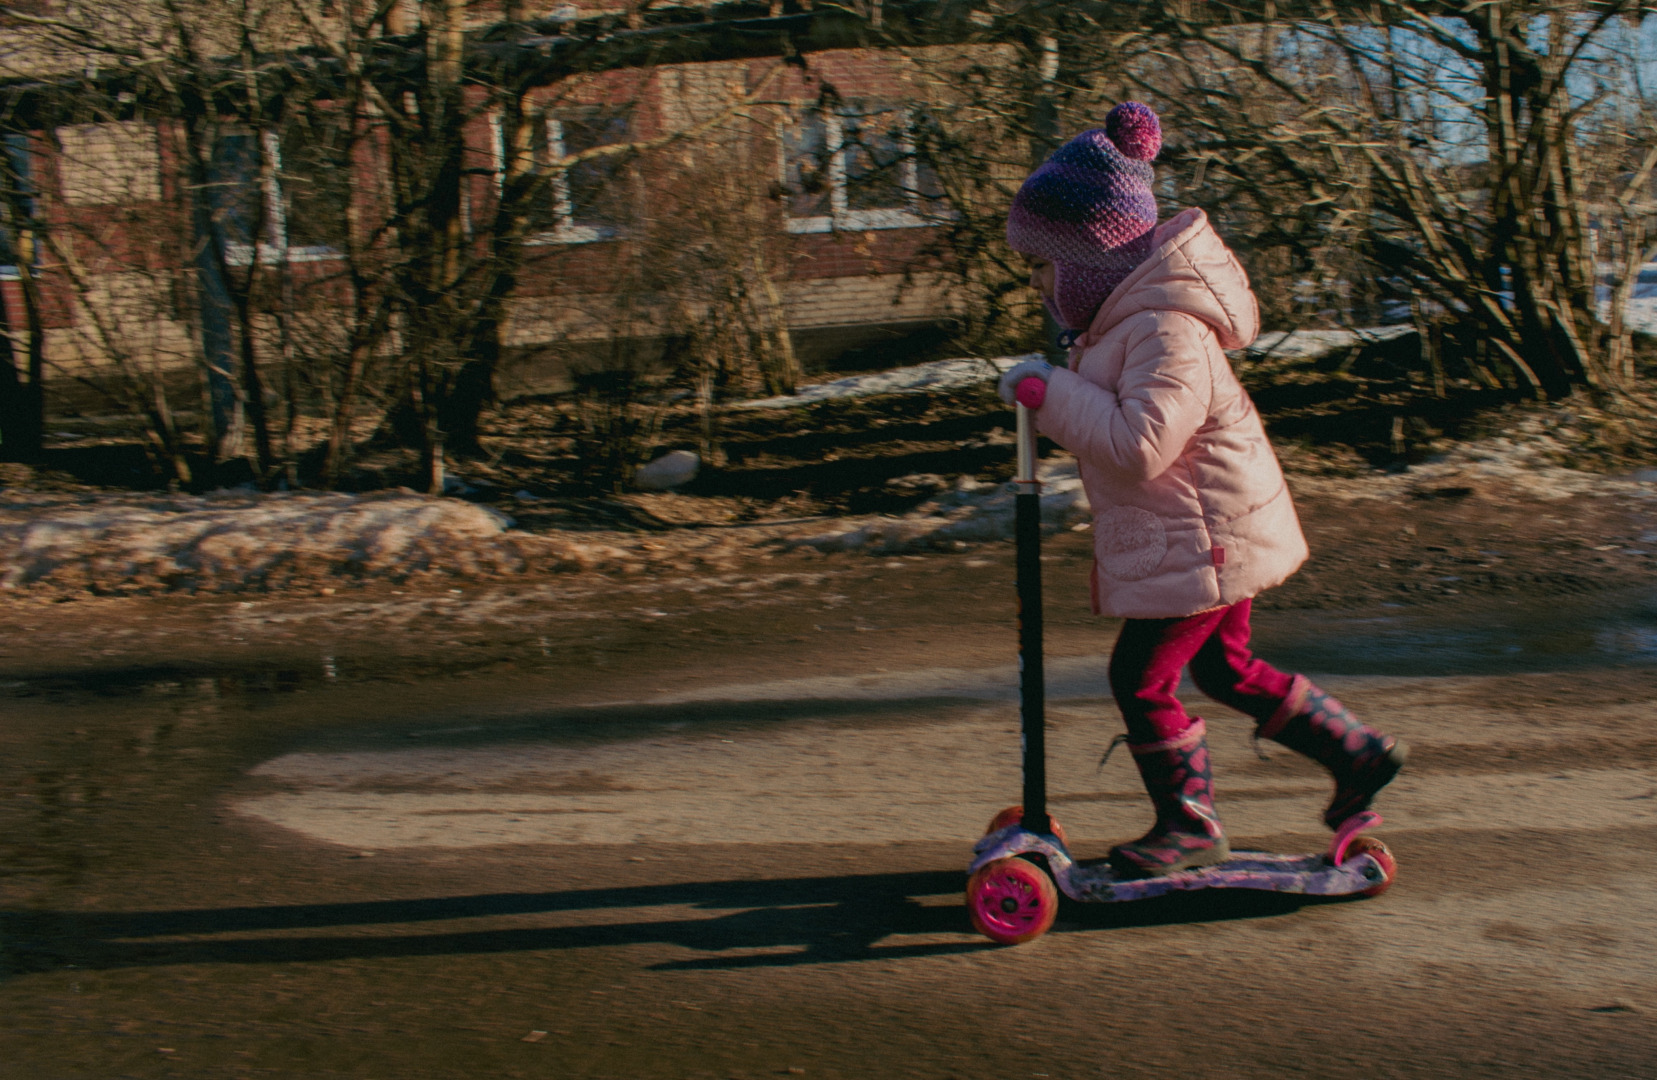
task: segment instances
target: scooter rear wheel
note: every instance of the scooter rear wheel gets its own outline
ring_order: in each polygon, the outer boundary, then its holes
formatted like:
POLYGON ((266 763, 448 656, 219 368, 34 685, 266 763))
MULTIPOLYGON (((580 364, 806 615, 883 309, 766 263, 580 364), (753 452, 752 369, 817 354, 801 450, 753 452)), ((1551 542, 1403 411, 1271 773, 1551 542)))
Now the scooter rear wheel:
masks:
POLYGON ((979 869, 969 881, 966 891, 967 907, 974 929, 1000 944, 1018 944, 1038 938, 1052 926, 1058 910, 1058 892, 1049 874, 1023 858, 1012 857, 993 861, 979 869))
POLYGON ((1362 854, 1370 855, 1380 866, 1385 876, 1382 881, 1358 894, 1367 897, 1373 897, 1382 894, 1392 885, 1396 875, 1396 860, 1383 842, 1371 836, 1358 836, 1351 843, 1347 850, 1347 857, 1362 854))
MULTIPOLYGON (((1023 815, 1023 808, 1020 804, 1003 809, 993 817, 985 831, 986 836, 1009 826, 1021 822, 1023 815)), ((1049 815, 1054 837, 1068 848, 1068 840, 1064 830, 1056 818, 1049 815)))

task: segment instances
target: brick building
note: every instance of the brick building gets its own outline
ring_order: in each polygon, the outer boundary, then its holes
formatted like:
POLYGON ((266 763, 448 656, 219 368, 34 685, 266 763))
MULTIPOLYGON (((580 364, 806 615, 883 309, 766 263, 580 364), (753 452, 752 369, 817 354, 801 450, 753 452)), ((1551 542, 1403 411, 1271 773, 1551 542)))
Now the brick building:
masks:
MULTIPOLYGON (((938 178, 917 153, 916 133, 951 105, 945 71, 961 51, 941 49, 815 51, 800 64, 770 58, 634 68, 580 76, 532 90, 523 100, 532 169, 540 178, 514 289, 505 300, 503 390, 556 386, 567 363, 622 338, 650 341, 672 335, 674 318, 707 311, 708 300, 674 298, 660 271, 678 236, 730 241, 736 223, 754 233, 747 243, 805 367, 896 359, 949 324, 957 304, 938 238, 953 213, 938 178), (701 234, 672 231, 694 214, 712 214, 701 234), (582 157, 607 146, 632 146, 628 153, 582 157)), ((376 133, 341 133, 323 95, 258 127, 228 119, 212 127, 205 178, 191 176, 186 132, 177 120, 134 113, 10 134, 6 149, 15 175, 0 280, 14 339, 26 305, 20 278, 32 278, 46 362, 62 372, 82 372, 112 363, 155 370, 199 363, 203 330, 189 295, 201 245, 191 221, 191 188, 205 186, 230 274, 262 272, 249 319, 257 348, 271 355, 344 347, 332 309, 350 304, 350 277, 373 263, 345 264, 390 242, 380 221, 399 168, 376 133)), ((460 182, 461 225, 480 257, 510 169, 507 120, 494 94, 475 86, 466 92, 466 168, 460 182)), ((473 6, 469 17, 480 26, 499 17, 494 4, 473 6)), ((560 4, 545 14, 585 15, 582 9, 560 4)))

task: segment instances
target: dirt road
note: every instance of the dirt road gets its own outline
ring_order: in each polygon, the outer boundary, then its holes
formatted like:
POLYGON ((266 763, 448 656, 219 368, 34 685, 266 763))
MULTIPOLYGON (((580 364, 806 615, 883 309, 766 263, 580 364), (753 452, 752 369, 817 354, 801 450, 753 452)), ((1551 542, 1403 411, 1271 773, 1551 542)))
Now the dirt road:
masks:
MULTIPOLYGON (((1064 910, 1055 931, 1030 946, 997 949, 968 931, 960 893, 971 841, 1018 789, 1007 548, 899 559, 782 555, 726 576, 544 580, 457 593, 382 589, 335 597, 6 603, 0 736, 0 1073, 21 1077, 925 1077, 1654 1077, 1657 1070, 1657 696, 1647 570, 1617 547, 1546 572, 1542 540, 1523 591, 1488 582, 1402 590, 1357 568, 1401 564, 1401 532, 1330 515, 1322 539, 1345 527, 1354 539, 1258 619, 1261 651, 1314 674, 1355 709, 1409 740, 1416 755, 1382 805, 1401 877, 1384 898, 1326 905, 1239 894, 1064 910)), ((1098 660, 1113 630, 1059 599, 1086 577, 1085 536, 1055 541, 1050 567, 1054 807, 1085 856, 1143 829, 1149 814, 1127 761, 1094 766, 1116 724, 1098 660)), ((1284 751, 1258 760, 1241 718, 1191 700, 1213 723, 1220 804, 1237 846, 1316 850, 1325 781, 1284 751)), ((1427 506, 1410 517, 1432 558, 1456 555, 1432 530, 1461 529, 1471 550, 1481 523, 1427 506)), ((1564 509, 1573 551, 1594 553, 1594 512, 1564 509)), ((1630 537, 1649 527, 1610 507, 1604 528, 1630 537)))

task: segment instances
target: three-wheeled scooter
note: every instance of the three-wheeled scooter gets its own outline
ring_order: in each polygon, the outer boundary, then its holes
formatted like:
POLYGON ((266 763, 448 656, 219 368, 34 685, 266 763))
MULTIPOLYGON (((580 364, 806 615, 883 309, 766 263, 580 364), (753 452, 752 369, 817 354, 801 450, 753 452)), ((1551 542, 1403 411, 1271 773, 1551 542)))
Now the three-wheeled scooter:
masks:
POLYGON ((1033 413, 1045 400, 1046 382, 1030 377, 1017 386, 1017 451, 1015 529, 1023 757, 1023 803, 998 812, 975 847, 965 899, 974 928, 999 943, 1016 944, 1037 938, 1051 927, 1057 913, 1059 892, 1078 902, 1113 902, 1143 899, 1176 891, 1211 889, 1249 889, 1324 896, 1375 896, 1388 889, 1396 872, 1395 860, 1382 842, 1361 832, 1382 822, 1379 814, 1366 810, 1342 824, 1325 853, 1299 856, 1236 850, 1224 863, 1155 877, 1121 876, 1107 861, 1079 862, 1070 854, 1065 833, 1047 811, 1045 763, 1045 702, 1040 548, 1041 532, 1037 442, 1033 413))

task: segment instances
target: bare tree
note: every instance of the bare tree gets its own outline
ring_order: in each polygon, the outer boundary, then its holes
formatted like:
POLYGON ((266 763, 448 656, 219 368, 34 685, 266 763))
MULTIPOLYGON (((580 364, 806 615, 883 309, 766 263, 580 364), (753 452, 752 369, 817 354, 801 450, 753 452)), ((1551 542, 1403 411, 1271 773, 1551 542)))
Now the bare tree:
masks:
POLYGON ((1329 10, 1320 17, 1246 27, 1181 22, 1163 45, 1147 41, 1131 71, 1137 85, 1161 103, 1183 157, 1213 195, 1242 198, 1260 224, 1249 240, 1293 255, 1283 268, 1324 295, 1370 282, 1414 305, 1430 365, 1442 390, 1447 350, 1471 379, 1557 398, 1582 385, 1607 398, 1632 390, 1626 322, 1602 312, 1595 237, 1643 234, 1650 203, 1636 198, 1649 179, 1628 158, 1644 156, 1652 130, 1643 104, 1633 140, 1607 138, 1615 88, 1626 89, 1645 8, 1637 4, 1442 3, 1428 12, 1391 0, 1354 11, 1329 10), (1611 177, 1623 177, 1622 190, 1607 198, 1611 177))
MULTIPOLYGON (((389 0, 150 0, 123 6, 64 0, 50 13, 10 11, 31 42, 12 52, 4 130, 39 144, 58 176, 0 169, 0 204, 14 244, 41 252, 22 261, 6 315, 13 379, 0 363, 0 418, 9 450, 37 445, 42 373, 59 361, 114 391, 146 420, 159 462, 176 481, 201 481, 192 455, 214 466, 244 457, 261 483, 312 474, 333 485, 371 431, 419 449, 423 485, 440 490, 446 457, 478 452, 477 427, 521 313, 526 270, 572 239, 572 191, 610 187, 612 272, 592 320, 612 322, 617 338, 654 325, 708 408, 720 388, 786 390, 800 374, 784 300, 791 248, 780 218, 765 79, 655 130, 620 128, 594 138, 595 86, 614 116, 674 71, 755 60, 808 69, 816 50, 865 47, 915 71, 903 137, 855 149, 884 178, 925 176, 933 243, 908 270, 954 273, 964 341, 989 349, 1039 341, 1037 312, 1001 236, 1006 204, 1030 165, 1126 95, 1150 99, 1167 119, 1166 199, 1206 205, 1247 259, 1274 320, 1366 320, 1385 303, 1408 305, 1423 328, 1424 362, 1444 390, 1450 377, 1557 397, 1583 385, 1608 398, 1636 389, 1627 315, 1639 269, 1652 254, 1652 114, 1642 66, 1642 2, 1238 3, 1118 5, 1097 0, 889 0, 881 4, 713 4, 693 20, 684 9, 643 3, 592 16, 531 18, 514 2, 495 26, 467 29, 462 0, 401 5, 389 0), (137 217, 106 159, 116 145, 155 158, 137 217), (208 403, 198 452, 175 409, 180 364, 195 366, 208 403), (71 298, 78 324, 70 334, 45 328, 54 288, 71 298), (75 203, 60 189, 72 173, 88 194, 75 203), (154 238, 142 258, 130 238, 154 238)), ((615 346, 614 364, 642 362, 640 348, 615 346)))
POLYGON ((36 460, 42 452, 46 412, 45 385, 43 297, 37 272, 39 227, 33 181, 28 168, 33 142, 28 136, 13 133, 0 148, 0 224, 6 249, 0 261, 16 267, 18 288, 15 302, 0 290, 0 447, 11 460, 36 460), (23 364, 17 363, 17 342, 22 341, 23 364))

